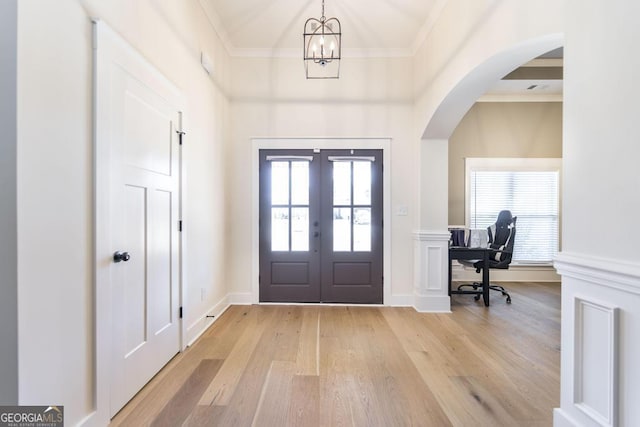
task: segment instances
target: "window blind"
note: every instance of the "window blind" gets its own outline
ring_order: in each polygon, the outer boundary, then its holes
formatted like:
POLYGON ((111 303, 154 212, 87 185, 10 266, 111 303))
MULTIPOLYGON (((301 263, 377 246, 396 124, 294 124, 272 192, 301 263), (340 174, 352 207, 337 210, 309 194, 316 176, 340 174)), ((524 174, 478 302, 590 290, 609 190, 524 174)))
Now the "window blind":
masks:
POLYGON ((470 218, 470 228, 484 228, 494 223, 500 210, 508 209, 517 217, 517 231, 513 257, 513 261, 524 264, 531 263, 550 263, 557 253, 559 244, 559 173, 555 171, 493 171, 477 170, 470 172, 470 190, 469 194, 470 218))

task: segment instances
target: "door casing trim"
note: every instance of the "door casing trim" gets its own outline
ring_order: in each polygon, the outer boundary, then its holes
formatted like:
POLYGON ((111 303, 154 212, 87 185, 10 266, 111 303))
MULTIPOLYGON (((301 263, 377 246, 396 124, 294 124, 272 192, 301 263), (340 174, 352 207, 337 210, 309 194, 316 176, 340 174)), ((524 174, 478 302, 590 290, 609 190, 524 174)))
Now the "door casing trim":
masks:
POLYGON ((383 231, 383 272, 385 279, 383 285, 383 305, 390 305, 391 299, 391 199, 391 187, 390 183, 391 171, 391 144, 392 138, 387 137, 373 138, 350 138, 328 137, 321 138, 311 137, 302 137, 298 138, 251 138, 251 226, 252 245, 251 250, 251 304, 259 304, 259 151, 263 149, 317 149, 321 150, 338 149, 379 149, 383 151, 383 217, 386 222, 383 231))

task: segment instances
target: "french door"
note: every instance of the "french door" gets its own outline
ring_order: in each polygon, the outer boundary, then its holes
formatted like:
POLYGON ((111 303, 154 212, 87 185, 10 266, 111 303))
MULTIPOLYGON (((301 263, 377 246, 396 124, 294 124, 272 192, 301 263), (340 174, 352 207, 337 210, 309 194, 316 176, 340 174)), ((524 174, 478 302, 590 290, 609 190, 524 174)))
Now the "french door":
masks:
POLYGON ((382 150, 260 150, 260 302, 383 303, 383 233, 382 150))

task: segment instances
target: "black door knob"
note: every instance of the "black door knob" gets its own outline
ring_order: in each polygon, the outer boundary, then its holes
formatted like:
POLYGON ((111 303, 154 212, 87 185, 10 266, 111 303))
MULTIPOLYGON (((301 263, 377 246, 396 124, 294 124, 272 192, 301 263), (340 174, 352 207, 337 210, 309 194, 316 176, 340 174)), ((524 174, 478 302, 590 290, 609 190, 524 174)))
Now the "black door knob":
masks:
POLYGON ((117 263, 123 261, 125 262, 130 260, 130 255, 128 252, 124 252, 116 251, 113 256, 114 263, 115 262, 117 263))

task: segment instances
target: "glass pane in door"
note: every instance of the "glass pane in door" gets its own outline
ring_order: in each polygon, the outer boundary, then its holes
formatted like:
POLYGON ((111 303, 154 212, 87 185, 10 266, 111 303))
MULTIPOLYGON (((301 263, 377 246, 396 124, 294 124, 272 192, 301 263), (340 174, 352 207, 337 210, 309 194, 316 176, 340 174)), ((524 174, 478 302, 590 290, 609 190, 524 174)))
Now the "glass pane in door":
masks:
POLYGON ((351 208, 333 208, 333 251, 351 251, 351 208))
POLYGON ((292 220, 291 223, 291 251, 309 251, 309 207, 299 207, 297 208, 292 208, 291 213, 292 220))
POLYGON ((351 205, 351 162, 345 161, 343 162, 333 162, 333 205, 351 205))
POLYGON ((371 205, 371 161, 354 161, 353 164, 353 189, 354 205, 371 205))
POLYGON ((368 208, 354 208, 353 241, 354 241, 353 248, 354 251, 371 251, 371 208, 367 207, 368 208))
POLYGON ((272 251, 289 251, 289 208, 272 208, 271 229, 271 247, 272 251))
POLYGON ((272 205, 285 205, 289 204, 289 162, 275 161, 271 163, 271 201, 272 205))
POLYGON ((291 164, 291 203, 294 205, 309 205, 309 167, 310 163, 307 161, 293 161, 291 164))

